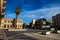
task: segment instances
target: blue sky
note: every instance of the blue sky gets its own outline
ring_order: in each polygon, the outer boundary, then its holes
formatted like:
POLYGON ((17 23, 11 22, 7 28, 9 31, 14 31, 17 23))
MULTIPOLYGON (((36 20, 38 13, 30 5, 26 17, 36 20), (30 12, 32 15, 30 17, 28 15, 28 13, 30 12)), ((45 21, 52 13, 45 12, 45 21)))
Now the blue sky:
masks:
POLYGON ((49 20, 53 19, 52 18, 52 16, 57 15, 55 14, 60 13, 60 0, 7 0, 6 6, 5 17, 6 18, 15 18, 16 16, 15 12, 15 8, 19 6, 21 8, 21 12, 19 16, 18 17, 18 18, 22 18, 23 22, 31 22, 32 19, 34 19, 47 18, 49 20))

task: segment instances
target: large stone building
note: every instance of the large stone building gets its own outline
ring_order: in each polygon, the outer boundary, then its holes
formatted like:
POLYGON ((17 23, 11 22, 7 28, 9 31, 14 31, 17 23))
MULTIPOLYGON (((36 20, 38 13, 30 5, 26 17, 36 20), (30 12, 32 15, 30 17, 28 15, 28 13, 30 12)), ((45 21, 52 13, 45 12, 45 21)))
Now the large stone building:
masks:
POLYGON ((52 17, 53 27, 54 28, 56 29, 54 30, 60 30, 60 13, 58 14, 56 14, 56 15, 52 17))
POLYGON ((44 25, 45 27, 46 25, 46 19, 45 18, 41 18, 41 19, 36 20, 35 25, 34 24, 35 29, 42 29, 44 25))
POLYGON ((50 25, 51 23, 44 18, 39 18, 41 19, 33 20, 32 21, 30 24, 30 28, 37 29, 48 29, 49 30, 50 29, 50 25))
POLYGON ((54 25, 55 26, 59 25, 60 27, 60 14, 58 14, 52 17, 53 26, 54 25))
POLYGON ((6 0, 0 0, 0 27, 1 25, 1 21, 4 16, 6 7, 6 0))
POLYGON ((14 19, 10 18, 3 18, 1 22, 1 27, 0 28, 2 28, 6 29, 4 28, 9 29, 16 29, 14 28, 18 29, 22 29, 22 19, 17 19, 17 24, 16 21, 14 19))

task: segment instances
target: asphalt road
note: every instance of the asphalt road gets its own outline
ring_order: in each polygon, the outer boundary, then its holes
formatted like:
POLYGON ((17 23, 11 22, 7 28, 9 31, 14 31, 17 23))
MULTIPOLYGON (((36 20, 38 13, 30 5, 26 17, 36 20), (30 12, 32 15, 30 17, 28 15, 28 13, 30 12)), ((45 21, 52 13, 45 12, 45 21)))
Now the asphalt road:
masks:
POLYGON ((45 35, 41 35, 41 32, 39 31, 32 31, 28 30, 30 31, 5 31, 6 34, 9 40, 60 40, 60 34, 55 34, 45 35))

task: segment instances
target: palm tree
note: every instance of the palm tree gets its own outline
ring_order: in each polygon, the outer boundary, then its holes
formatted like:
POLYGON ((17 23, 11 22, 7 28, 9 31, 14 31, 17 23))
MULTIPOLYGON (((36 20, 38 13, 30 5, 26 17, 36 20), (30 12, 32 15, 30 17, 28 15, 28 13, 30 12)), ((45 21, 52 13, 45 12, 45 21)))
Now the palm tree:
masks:
MULTIPOLYGON (((21 11, 20 7, 18 7, 15 9, 16 15, 16 24, 17 22, 17 18, 21 11)), ((15 26, 15 28, 16 28, 16 27, 15 26)))
POLYGON ((18 7, 15 9, 16 15, 16 20, 17 18, 20 13, 20 7, 18 7))

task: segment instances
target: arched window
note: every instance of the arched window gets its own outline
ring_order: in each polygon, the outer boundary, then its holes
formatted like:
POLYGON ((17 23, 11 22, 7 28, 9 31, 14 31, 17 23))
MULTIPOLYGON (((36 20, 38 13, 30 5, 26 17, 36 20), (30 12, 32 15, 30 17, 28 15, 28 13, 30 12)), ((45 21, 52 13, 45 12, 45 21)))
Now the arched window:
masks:
POLYGON ((4 25, 4 28, 6 28, 6 25, 4 25))
POLYGON ((7 28, 9 28, 9 25, 7 25, 7 28))

